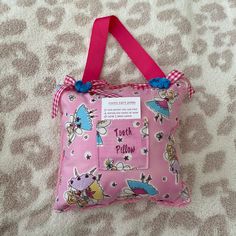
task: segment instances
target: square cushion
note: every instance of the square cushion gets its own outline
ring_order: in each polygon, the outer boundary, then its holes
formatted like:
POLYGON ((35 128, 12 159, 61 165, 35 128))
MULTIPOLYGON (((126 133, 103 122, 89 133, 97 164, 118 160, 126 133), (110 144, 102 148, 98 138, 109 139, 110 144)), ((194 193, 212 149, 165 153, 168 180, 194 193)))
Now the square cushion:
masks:
POLYGON ((105 96, 91 93, 78 93, 72 88, 64 91, 60 99, 61 121, 61 157, 56 194, 55 209, 61 211, 79 207, 80 208, 103 206, 120 201, 133 201, 145 197, 155 202, 173 206, 181 206, 190 202, 189 191, 180 177, 179 155, 175 143, 174 135, 179 122, 178 115, 183 100, 188 93, 188 84, 184 78, 180 78, 167 89, 154 88, 146 84, 135 86, 129 84, 118 86, 107 86, 100 89, 107 94, 115 94, 124 98, 140 98, 141 117, 126 119, 104 119, 101 114, 102 108, 102 102, 105 96))

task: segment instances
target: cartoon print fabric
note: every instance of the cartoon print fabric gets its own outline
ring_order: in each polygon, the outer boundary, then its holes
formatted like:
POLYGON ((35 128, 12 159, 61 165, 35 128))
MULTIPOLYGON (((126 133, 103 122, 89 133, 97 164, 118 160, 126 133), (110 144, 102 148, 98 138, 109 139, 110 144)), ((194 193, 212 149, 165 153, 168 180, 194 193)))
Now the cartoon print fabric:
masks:
POLYGON ((97 145, 103 145, 102 135, 106 135, 107 133, 107 125, 108 127, 111 123, 111 120, 102 120, 98 122, 96 128, 97 126, 97 145))
POLYGON ((113 202, 139 199, 144 197, 161 204, 176 206, 184 205, 190 202, 189 191, 187 187, 182 181, 180 177, 181 170, 179 162, 179 156, 175 146, 174 132, 178 124, 178 114, 180 106, 187 93, 187 83, 183 80, 178 86, 174 83, 167 89, 150 88, 140 89, 135 89, 128 86, 120 89, 110 91, 118 94, 123 97, 141 97, 141 119, 113 120, 101 120, 101 102, 104 96, 77 93, 69 90, 64 92, 61 99, 61 139, 62 144, 61 157, 55 205, 55 210, 62 211, 78 207, 83 208, 109 205, 113 202))
POLYGON ((69 181, 69 190, 65 192, 65 198, 66 202, 70 205, 73 204, 77 204, 79 205, 77 206, 84 207, 89 204, 91 205, 95 204, 101 200, 105 197, 109 197, 110 196, 104 194, 102 187, 101 187, 99 182, 102 176, 100 173, 97 178, 93 173, 96 169, 96 168, 93 169, 88 172, 90 173, 81 174, 81 175, 78 173, 76 167, 74 170, 74 177, 72 177, 69 181))
POLYGON ((134 119, 126 120, 102 120, 97 123, 97 133, 98 165, 99 169, 104 170, 108 169, 117 170, 144 169, 148 168, 148 152, 143 154, 142 150, 144 149, 148 150, 148 122, 146 117, 142 120, 132 120, 134 119), (111 167, 107 164, 112 162, 113 168, 109 168, 111 167), (144 134, 144 127, 146 132, 144 136, 144 134), (125 168, 121 168, 122 165, 125 168))
POLYGON ((176 183, 178 183, 179 179, 180 170, 180 166, 178 160, 176 151, 175 147, 174 138, 170 136, 168 137, 169 141, 166 146, 166 151, 164 153, 165 158, 169 163, 170 167, 170 171, 175 175, 176 179, 176 183))
POLYGON ((167 119, 170 115, 171 106, 174 102, 175 99, 178 95, 172 90, 159 90, 158 93, 159 96, 154 98, 154 100, 146 102, 147 107, 153 111, 156 114, 155 117, 156 120, 160 119, 161 124, 163 121, 163 117, 167 119))
MULTIPOLYGON (((92 125, 93 111, 88 111, 88 110, 83 103, 80 107, 78 107, 73 115, 70 115, 70 119, 69 120, 66 124, 66 128, 68 133, 68 145, 70 145, 73 141, 75 139, 76 135, 82 135, 84 131, 91 131, 92 129, 92 125)), ((71 100, 71 96, 69 96, 70 101, 71 100)))
POLYGON ((152 179, 150 175, 145 179, 145 175, 142 173, 140 180, 127 180, 127 182, 128 188, 124 188, 123 191, 119 197, 120 198, 129 198, 147 196, 151 196, 156 195, 158 194, 158 190, 149 183, 152 179))

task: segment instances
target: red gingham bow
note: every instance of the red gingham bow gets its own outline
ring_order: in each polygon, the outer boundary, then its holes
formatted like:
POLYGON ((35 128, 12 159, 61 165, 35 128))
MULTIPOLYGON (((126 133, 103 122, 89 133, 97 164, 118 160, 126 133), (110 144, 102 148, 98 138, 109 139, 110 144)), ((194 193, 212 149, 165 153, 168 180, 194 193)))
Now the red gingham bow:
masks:
POLYGON ((167 77, 171 82, 171 84, 173 84, 179 80, 180 78, 186 81, 188 85, 188 90, 189 98, 193 97, 192 96, 195 92, 195 91, 191 85, 188 79, 184 77, 184 74, 183 73, 176 70, 174 70, 170 72, 167 76, 167 77))
POLYGON ((72 78, 68 76, 67 75, 64 81, 64 84, 56 91, 53 98, 52 111, 51 117, 54 118, 56 117, 58 111, 58 107, 61 95, 64 90, 68 88, 72 88, 75 84, 76 81, 72 78))
MULTIPOLYGON (((52 112, 51 116, 54 118, 56 117, 58 111, 58 107, 60 99, 61 96, 64 90, 74 88, 76 81, 75 79, 69 76, 66 76, 64 82, 64 83, 56 92, 53 99, 52 112)), ((104 88, 110 85, 105 81, 103 80, 93 80, 92 82, 91 80, 92 86, 92 87, 89 91, 90 94, 98 94, 102 95, 106 97, 120 97, 120 95, 112 93, 108 93, 100 88, 104 88)))

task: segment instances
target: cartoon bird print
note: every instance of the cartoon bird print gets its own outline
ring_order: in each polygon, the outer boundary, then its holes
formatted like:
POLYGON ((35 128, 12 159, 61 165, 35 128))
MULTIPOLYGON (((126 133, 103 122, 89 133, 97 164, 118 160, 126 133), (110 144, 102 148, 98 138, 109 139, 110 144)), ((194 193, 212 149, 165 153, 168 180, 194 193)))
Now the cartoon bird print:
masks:
POLYGON ((161 89, 163 90, 158 90, 158 94, 159 96, 154 98, 154 100, 148 101, 146 102, 146 106, 153 112, 155 113, 155 117, 154 117, 157 122, 158 118, 161 124, 163 122, 163 118, 167 118, 166 119, 170 116, 171 105, 172 106, 178 95, 173 90, 169 90, 161 89))
POLYGON ((152 179, 150 175, 148 175, 147 179, 146 177, 142 172, 141 178, 141 182, 140 180, 127 180, 128 188, 123 189, 123 193, 120 196, 120 198, 127 198, 135 196, 147 196, 145 195, 153 196, 158 194, 159 193, 157 189, 152 185, 149 183, 152 179))
POLYGON ((175 176, 175 183, 177 184, 179 182, 180 166, 177 157, 176 148, 175 150, 175 145, 173 137, 169 136, 169 141, 166 146, 166 152, 164 154, 164 158, 169 162, 170 170, 175 176))
POLYGON ((78 204, 78 206, 83 207, 89 204, 94 204, 104 199, 104 197, 111 197, 105 194, 104 194, 103 190, 100 184, 100 180, 102 175, 100 173, 97 178, 94 174, 93 174, 96 169, 96 168, 93 169, 87 173, 82 174, 80 175, 77 170, 75 167, 74 172, 74 177, 71 178, 68 183, 69 183, 69 189, 65 194, 65 198, 68 204, 78 204))
POLYGON ((105 162, 105 166, 107 170, 113 170, 117 171, 116 170, 120 171, 124 170, 125 171, 127 170, 131 170, 131 167, 128 165, 121 162, 119 162, 115 164, 114 165, 114 160, 107 159, 105 162))
POLYGON ((107 134, 107 127, 111 124, 111 120, 102 120, 98 122, 96 128, 96 133, 97 131, 96 135, 97 145, 101 146, 102 145, 103 145, 102 135, 103 136, 107 134))
POLYGON ((66 122, 65 127, 67 131, 68 139, 68 145, 70 145, 74 140, 77 135, 80 136, 82 135, 84 131, 91 131, 93 126, 92 122, 92 118, 94 118, 94 114, 95 110, 91 110, 89 111, 87 107, 83 104, 75 111, 75 112, 72 116, 71 114, 68 122, 66 122))

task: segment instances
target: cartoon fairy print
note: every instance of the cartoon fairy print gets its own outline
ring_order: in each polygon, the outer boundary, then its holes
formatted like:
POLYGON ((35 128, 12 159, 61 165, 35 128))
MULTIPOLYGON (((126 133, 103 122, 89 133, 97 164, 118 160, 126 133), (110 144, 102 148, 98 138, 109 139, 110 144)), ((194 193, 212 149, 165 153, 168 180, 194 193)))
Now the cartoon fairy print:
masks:
POLYGON ((66 201, 69 205, 73 204, 77 204, 78 206, 83 207, 87 205, 91 205, 96 204, 100 201, 104 199, 106 197, 111 197, 108 195, 104 194, 104 192, 100 184, 100 180, 102 176, 103 175, 99 174, 96 177, 93 173, 95 172, 96 168, 95 168, 91 170, 87 173, 81 174, 80 175, 75 167, 74 172, 74 177, 71 178, 68 183, 69 185, 69 190, 65 192, 65 197, 66 201))
POLYGON ((140 131, 142 135, 143 138, 145 138, 149 136, 148 121, 148 120, 145 116, 144 120, 144 124, 140 131))
POLYGON ((76 135, 81 136, 83 133, 83 131, 91 131, 92 129, 93 124, 92 123, 92 118, 94 118, 94 114, 95 110, 91 110, 89 111, 87 107, 83 104, 75 111, 76 112, 72 115, 70 115, 69 120, 65 125, 67 131, 68 139, 68 145, 70 145, 74 140, 76 136, 76 135))
POLYGON ((175 150, 175 145, 173 137, 169 136, 169 141, 166 146, 166 151, 164 153, 164 157, 169 163, 170 172, 174 174, 175 176, 175 181, 176 185, 179 181, 180 167, 177 157, 176 148, 175 150))
POLYGON ((163 122, 163 118, 167 119, 170 115, 171 108, 178 95, 172 90, 158 90, 158 94, 159 96, 154 98, 154 100, 148 101, 146 102, 146 106, 153 112, 155 113, 155 117, 154 117, 157 122, 158 118, 161 124, 163 122))
POLYGON ((97 145, 103 145, 102 135, 103 136, 107 134, 107 129, 106 129, 111 123, 111 121, 109 120, 102 120, 98 122, 96 128, 96 135, 97 145))
POLYGON ((191 201, 190 200, 190 196, 189 189, 186 187, 181 191, 180 195, 181 199, 187 202, 191 201))
POLYGON ((115 164, 114 165, 114 160, 107 159, 105 162, 105 166, 107 170, 117 171, 121 171, 124 170, 122 171, 130 170, 132 169, 130 165, 124 164, 123 162, 119 162, 115 164))
POLYGON ((127 198, 137 196, 135 197, 142 196, 153 196, 158 194, 159 193, 157 189, 152 185, 149 183, 152 179, 150 175, 148 175, 147 179, 146 177, 142 172, 141 179, 139 180, 127 180, 128 188, 124 188, 119 198, 127 198))

